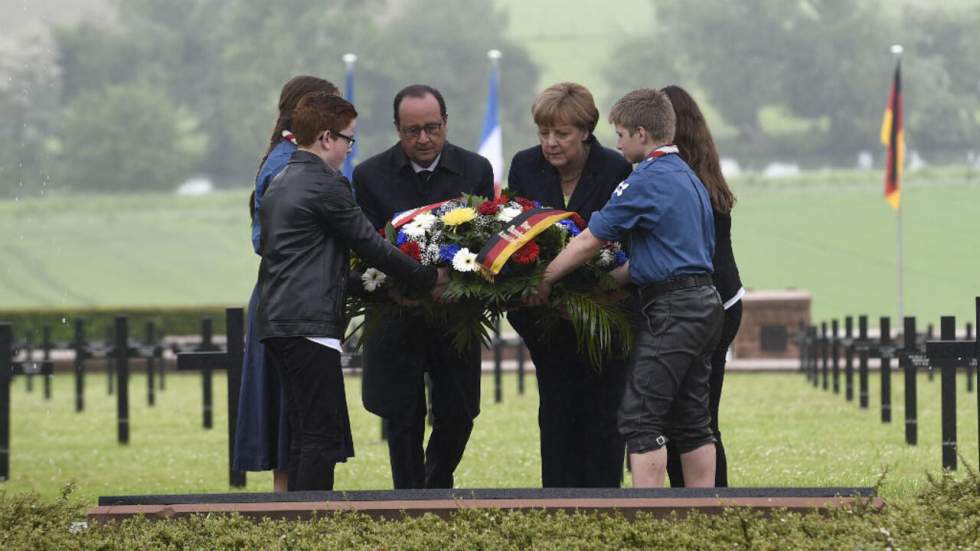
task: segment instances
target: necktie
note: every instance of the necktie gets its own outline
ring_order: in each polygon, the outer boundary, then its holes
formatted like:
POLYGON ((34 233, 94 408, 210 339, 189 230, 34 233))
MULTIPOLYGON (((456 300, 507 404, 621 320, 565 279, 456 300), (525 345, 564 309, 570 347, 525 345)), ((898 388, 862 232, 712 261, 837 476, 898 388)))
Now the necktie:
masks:
POLYGON ((432 175, 432 171, 430 170, 422 170, 417 173, 419 178, 422 183, 427 183, 432 175))

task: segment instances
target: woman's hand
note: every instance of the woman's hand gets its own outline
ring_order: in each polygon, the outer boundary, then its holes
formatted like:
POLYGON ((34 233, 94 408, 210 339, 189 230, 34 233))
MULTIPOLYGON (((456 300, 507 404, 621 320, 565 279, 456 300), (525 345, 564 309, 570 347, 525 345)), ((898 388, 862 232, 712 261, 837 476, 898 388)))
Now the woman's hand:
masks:
POLYGON ((535 288, 531 292, 524 300, 525 304, 529 306, 539 306, 546 305, 549 301, 550 295, 553 285, 547 278, 543 278, 540 284, 535 288))

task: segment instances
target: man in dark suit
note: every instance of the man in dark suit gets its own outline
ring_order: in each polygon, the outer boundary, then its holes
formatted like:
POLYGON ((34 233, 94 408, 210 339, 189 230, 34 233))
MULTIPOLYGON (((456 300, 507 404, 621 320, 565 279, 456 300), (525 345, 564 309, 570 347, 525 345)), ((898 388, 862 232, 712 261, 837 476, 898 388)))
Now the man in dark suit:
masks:
MULTIPOLYGON (((407 313, 395 319, 380 319, 364 347, 363 403, 368 410, 382 417, 386 426, 394 488, 449 488, 453 486, 453 472, 461 459, 479 409, 480 389, 480 349, 478 343, 461 354, 455 349, 447 328, 427 325, 421 318, 407 313), (426 409, 424 373, 429 374, 433 428, 427 447, 423 449, 426 409)), ((356 199, 376 228, 382 228, 398 212, 457 197, 463 193, 493 198, 493 175, 490 163, 478 154, 465 150, 446 141, 448 119, 445 102, 439 91, 426 85, 410 85, 394 97, 394 123, 400 141, 389 149, 366 160, 355 169, 352 178, 356 199)))

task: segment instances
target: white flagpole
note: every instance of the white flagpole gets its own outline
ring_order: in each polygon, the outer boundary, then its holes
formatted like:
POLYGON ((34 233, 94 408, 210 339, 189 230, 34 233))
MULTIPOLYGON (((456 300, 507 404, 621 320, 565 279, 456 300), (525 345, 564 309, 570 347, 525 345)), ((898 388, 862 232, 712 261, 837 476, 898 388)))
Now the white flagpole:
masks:
MULTIPOLYGON (((903 265, 903 236, 902 213, 902 203, 905 201, 900 200, 896 215, 897 245, 897 281, 898 303, 898 324, 904 323, 904 288, 903 265)), ((891 52, 896 56, 896 63, 900 58, 904 48, 900 45, 896 44, 891 47, 891 52)), ((903 195, 908 195, 904 192, 905 182, 900 177, 899 182, 899 192, 903 195)), ((904 131, 904 100, 903 103, 902 115, 903 133, 904 131)), ((892 113, 892 124, 895 124, 896 113, 892 113)), ((900 160, 896 158, 896 163, 900 160)))
MULTIPOLYGON (((903 237, 902 214, 902 205, 900 201, 896 214, 897 218, 897 279, 898 301, 898 320, 903 322, 904 318, 904 303, 903 260, 903 237)), ((905 186, 903 181, 901 185, 905 186)))
POLYGON ((500 111, 499 107, 501 102, 502 92, 501 86, 502 80, 499 66, 502 55, 501 51, 497 49, 492 49, 487 52, 487 57, 490 59, 494 76, 496 80, 496 100, 497 123, 499 128, 500 138, 500 143, 498 155, 500 156, 496 163, 499 167, 500 174, 495 174, 494 191, 494 198, 500 197, 502 185, 504 179, 503 170, 502 127, 500 111))
POLYGON ((479 146, 479 153, 490 161, 494 174, 494 197, 499 197, 504 177, 503 172, 502 130, 500 113, 501 81, 499 64, 502 53, 496 49, 491 49, 487 53, 491 66, 487 100, 486 113, 479 146))
MULTIPOLYGON (((342 58, 345 65, 345 95, 347 100, 354 103, 354 72, 357 56, 353 53, 345 53, 342 58)), ((356 143, 354 143, 347 157, 345 158, 343 166, 343 174, 350 180, 352 176, 353 164, 358 152, 356 143)), ((357 136, 356 130, 354 135, 357 136)))

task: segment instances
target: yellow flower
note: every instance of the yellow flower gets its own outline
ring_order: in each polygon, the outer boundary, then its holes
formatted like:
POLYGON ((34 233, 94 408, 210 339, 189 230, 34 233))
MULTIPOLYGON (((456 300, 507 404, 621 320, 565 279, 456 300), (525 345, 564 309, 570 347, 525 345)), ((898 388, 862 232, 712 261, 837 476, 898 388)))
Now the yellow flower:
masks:
POLYGON ((476 218, 476 212, 473 208, 465 207, 461 207, 445 213, 441 218, 444 224, 448 226, 457 226, 470 221, 476 218))

